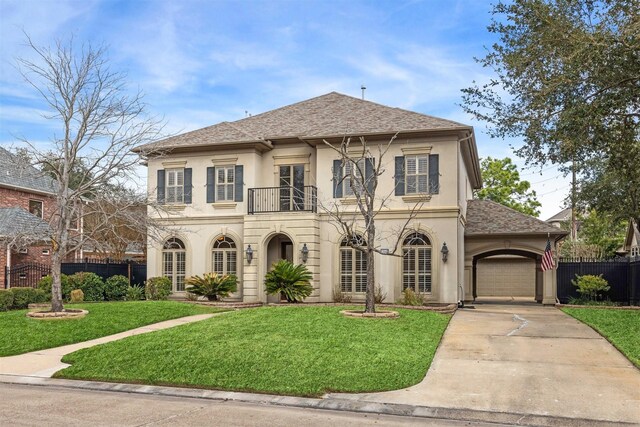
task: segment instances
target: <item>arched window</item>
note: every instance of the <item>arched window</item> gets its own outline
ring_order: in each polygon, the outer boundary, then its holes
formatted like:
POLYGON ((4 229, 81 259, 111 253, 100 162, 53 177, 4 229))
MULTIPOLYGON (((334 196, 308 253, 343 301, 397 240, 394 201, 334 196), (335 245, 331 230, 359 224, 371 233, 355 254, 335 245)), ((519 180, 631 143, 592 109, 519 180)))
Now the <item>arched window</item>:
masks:
POLYGON ((430 293, 432 290, 432 253, 431 244, 428 238, 423 234, 415 232, 408 235, 403 242, 403 267, 402 276, 403 289, 410 288, 418 293, 430 293))
POLYGON ((163 265, 163 276, 171 279, 174 292, 180 292, 184 291, 185 286, 184 282, 186 273, 186 252, 184 243, 179 238, 169 238, 164 244, 162 253, 163 265))
POLYGON ((213 242, 212 253, 212 263, 213 271, 222 274, 230 274, 237 275, 237 250, 236 243, 230 238, 226 236, 220 236, 213 242))
MULTIPOLYGON (((341 242, 340 253, 340 284, 342 292, 366 292, 367 274, 367 262, 366 253, 358 250, 350 246, 348 238, 346 238, 341 242)), ((353 243, 360 246, 365 244, 364 238, 357 235, 353 237, 353 243)))

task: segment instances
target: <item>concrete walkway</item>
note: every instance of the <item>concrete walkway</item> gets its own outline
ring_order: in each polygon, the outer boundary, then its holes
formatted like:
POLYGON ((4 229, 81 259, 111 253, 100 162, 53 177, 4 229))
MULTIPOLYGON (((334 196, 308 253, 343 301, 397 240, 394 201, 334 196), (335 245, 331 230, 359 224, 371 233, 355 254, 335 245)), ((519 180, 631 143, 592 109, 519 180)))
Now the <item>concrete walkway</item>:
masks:
POLYGON ((378 402, 448 408, 528 414, 636 423, 640 423, 640 371, 609 343, 592 329, 555 308, 536 305, 476 304, 474 309, 459 310, 453 317, 426 377, 421 383, 403 390, 368 394, 330 394, 329 398, 351 399, 361 402, 378 402))
POLYGON ((61 362, 62 356, 81 349, 117 340, 127 337, 169 328, 202 320, 225 313, 221 313, 216 313, 195 315, 161 322, 141 327, 120 333, 74 344, 12 356, 0 358, 0 375, 14 375, 34 377, 49 378, 56 372, 69 366, 70 365, 61 362))

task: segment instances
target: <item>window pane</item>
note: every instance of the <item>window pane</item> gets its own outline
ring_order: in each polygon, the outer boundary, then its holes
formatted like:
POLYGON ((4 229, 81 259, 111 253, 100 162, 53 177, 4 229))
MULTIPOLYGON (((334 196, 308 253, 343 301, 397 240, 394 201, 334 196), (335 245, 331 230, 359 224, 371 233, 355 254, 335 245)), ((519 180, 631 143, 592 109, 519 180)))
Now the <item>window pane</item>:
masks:
POLYGON ((235 171, 234 167, 228 167, 227 169, 226 167, 227 177, 227 183, 233 183, 234 181, 234 171, 235 171))
POLYGON ((223 254, 222 250, 217 250, 213 252, 213 268, 214 272, 220 273, 224 273, 223 254))
POLYGON ((175 171, 167 171, 167 185, 170 186, 175 186, 175 171))
POLYGON ((414 157, 406 157, 406 174, 409 175, 415 175, 416 173, 416 158, 414 157))
POLYGON ((419 157, 418 158, 418 173, 421 174, 427 174, 428 162, 428 156, 421 156, 419 157))
POLYGON ((234 185, 232 184, 227 184, 226 195, 226 199, 229 200, 234 200, 234 185))
POLYGON ((217 193, 216 200, 221 201, 222 201, 226 200, 225 193, 225 185, 218 185, 217 188, 217 193))
POLYGON ((176 185, 183 186, 184 184, 184 173, 182 170, 176 172, 176 185))
POLYGON ((237 259, 237 253, 234 251, 228 251, 226 252, 227 258, 227 268, 226 273, 236 275, 237 273, 236 261, 237 259))
POLYGON ((419 175, 418 178, 418 183, 417 192, 422 193, 427 193, 428 188, 427 187, 427 175, 419 175))
POLYGON ((414 175, 409 175, 407 176, 406 177, 406 192, 409 193, 416 193, 416 176, 414 175))

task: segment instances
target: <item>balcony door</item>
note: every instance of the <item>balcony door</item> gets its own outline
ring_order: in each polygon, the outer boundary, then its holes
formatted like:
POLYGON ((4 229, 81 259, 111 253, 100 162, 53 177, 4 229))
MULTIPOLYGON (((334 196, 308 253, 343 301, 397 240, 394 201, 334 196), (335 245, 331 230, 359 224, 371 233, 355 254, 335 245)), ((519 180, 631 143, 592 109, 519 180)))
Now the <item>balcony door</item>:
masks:
POLYGON ((305 173, 303 164, 298 165, 283 165, 279 166, 279 189, 280 211, 296 211, 304 209, 304 177, 305 173))

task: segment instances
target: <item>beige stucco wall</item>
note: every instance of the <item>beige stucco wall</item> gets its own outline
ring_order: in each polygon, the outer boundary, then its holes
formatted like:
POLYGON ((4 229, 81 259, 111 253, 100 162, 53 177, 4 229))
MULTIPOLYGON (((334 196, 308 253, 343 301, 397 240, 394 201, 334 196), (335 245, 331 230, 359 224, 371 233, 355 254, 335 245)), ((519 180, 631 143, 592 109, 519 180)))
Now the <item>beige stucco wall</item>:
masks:
MULTIPOLYGON (((310 251, 307 265, 314 275, 314 291, 308 301, 332 301, 334 288, 339 282, 338 249, 342 236, 331 223, 324 209, 330 209, 336 201, 340 209, 356 209, 355 205, 347 200, 333 200, 332 163, 339 156, 331 149, 321 144, 315 148, 301 142, 276 145, 273 150, 261 153, 246 149, 234 150, 203 151, 187 155, 172 155, 148 161, 148 189, 151 197, 155 197, 157 170, 172 167, 187 167, 193 170, 193 204, 169 207, 163 217, 167 225, 166 238, 175 235, 183 240, 187 247, 186 276, 211 271, 211 249, 214 239, 220 235, 230 235, 239 247, 238 268, 241 286, 235 298, 247 301, 267 301, 263 280, 273 256, 268 258, 267 249, 270 239, 278 235, 287 235, 293 243, 294 262, 301 262, 300 251, 304 243, 310 251), (247 188, 277 186, 279 164, 305 164, 306 184, 318 186, 318 213, 298 212, 247 215, 247 188), (226 164, 244 165, 244 196, 242 202, 206 204, 206 167, 226 164), (254 260, 249 264, 243 253, 249 244, 254 251, 254 260)), ((471 190, 456 137, 439 137, 435 138, 399 139, 394 142, 383 162, 385 173, 380 179, 377 194, 380 198, 389 196, 386 205, 376 219, 378 232, 377 247, 393 249, 398 235, 411 209, 419 202, 421 207, 408 228, 425 232, 432 244, 432 292, 428 299, 437 302, 458 302, 458 285, 465 281, 465 256, 464 225, 460 210, 471 190), (418 152, 438 154, 440 169, 440 192, 429 197, 394 197, 394 157, 418 152), (440 249, 445 241, 449 249, 448 261, 443 263, 440 249)), ((376 259, 376 281, 387 295, 386 301, 393 302, 401 296, 402 257, 377 254, 376 259)), ((161 244, 150 239, 148 254, 148 277, 161 275, 161 244)), ((369 142, 374 156, 378 151, 375 143, 369 142)), ((354 301, 363 299, 364 295, 355 294, 354 301)))

